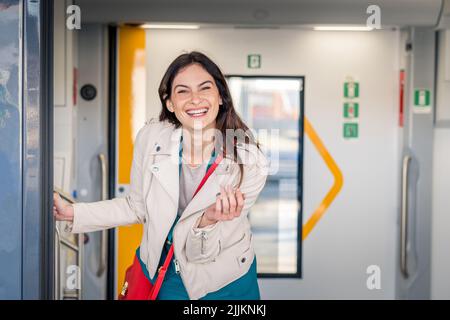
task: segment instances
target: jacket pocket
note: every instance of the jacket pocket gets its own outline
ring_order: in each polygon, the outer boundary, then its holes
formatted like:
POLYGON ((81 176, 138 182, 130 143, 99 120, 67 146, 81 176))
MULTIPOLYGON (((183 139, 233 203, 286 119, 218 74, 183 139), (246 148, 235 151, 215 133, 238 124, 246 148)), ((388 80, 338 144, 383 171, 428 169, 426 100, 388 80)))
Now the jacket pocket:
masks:
POLYGON ((240 243, 244 240, 246 233, 247 232, 243 232, 241 236, 236 240, 235 240, 231 243, 226 243, 226 245, 222 248, 226 249, 234 246, 238 244, 239 243, 240 243))

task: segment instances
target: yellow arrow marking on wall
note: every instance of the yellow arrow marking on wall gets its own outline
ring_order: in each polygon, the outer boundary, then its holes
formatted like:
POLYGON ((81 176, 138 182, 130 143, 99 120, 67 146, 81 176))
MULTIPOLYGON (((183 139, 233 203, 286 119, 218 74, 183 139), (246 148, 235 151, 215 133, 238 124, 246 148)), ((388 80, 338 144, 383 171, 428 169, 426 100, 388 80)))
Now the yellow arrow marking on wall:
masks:
POLYGON ((341 171, 334 160, 329 153, 325 147, 323 143, 315 131, 308 119, 305 117, 304 121, 305 131, 307 135, 314 145, 321 156, 334 177, 334 183, 332 187, 322 201, 308 220, 303 226, 302 236, 302 240, 306 239, 306 238, 318 222, 322 217, 327 209, 331 204, 334 200, 337 195, 340 191, 343 185, 343 176, 341 171))

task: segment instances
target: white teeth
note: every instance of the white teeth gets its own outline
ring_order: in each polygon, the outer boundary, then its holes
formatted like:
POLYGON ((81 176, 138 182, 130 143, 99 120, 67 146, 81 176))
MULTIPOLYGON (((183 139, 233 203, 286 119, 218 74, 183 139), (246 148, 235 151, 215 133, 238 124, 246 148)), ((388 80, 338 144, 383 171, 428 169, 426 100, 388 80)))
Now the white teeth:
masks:
POLYGON ((206 108, 202 108, 204 109, 192 110, 186 112, 190 115, 194 115, 204 113, 208 111, 208 109, 206 108))

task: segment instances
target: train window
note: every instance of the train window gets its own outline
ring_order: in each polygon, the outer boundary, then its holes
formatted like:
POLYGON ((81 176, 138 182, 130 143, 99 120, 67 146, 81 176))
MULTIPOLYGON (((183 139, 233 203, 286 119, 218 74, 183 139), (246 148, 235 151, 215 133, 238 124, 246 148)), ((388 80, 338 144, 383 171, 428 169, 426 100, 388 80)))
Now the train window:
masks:
POLYGON ((254 132, 263 150, 269 158, 271 164, 267 182, 256 203, 249 214, 249 218, 252 228, 257 259, 257 266, 259 277, 301 277, 301 264, 302 188, 303 98, 304 77, 284 77, 242 76, 228 75, 227 79, 237 112, 254 132))

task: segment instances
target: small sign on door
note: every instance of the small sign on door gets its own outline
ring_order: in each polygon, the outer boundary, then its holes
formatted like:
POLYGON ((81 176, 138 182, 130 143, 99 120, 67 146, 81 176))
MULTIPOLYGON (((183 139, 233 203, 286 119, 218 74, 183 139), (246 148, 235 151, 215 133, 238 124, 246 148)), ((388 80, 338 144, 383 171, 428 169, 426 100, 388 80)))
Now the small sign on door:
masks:
POLYGON ((349 81, 344 83, 344 97, 347 98, 358 98, 359 96, 359 82, 349 81))
POLYGON ((257 69, 261 68, 261 55, 259 54, 252 54, 248 55, 248 61, 247 59, 248 64, 248 68, 257 69))
POLYGON ((425 89, 415 89, 414 92, 414 112, 417 113, 427 113, 431 112, 430 91, 431 90, 425 89))
POLYGON ((353 138, 358 138, 358 123, 344 123, 344 128, 343 132, 344 138, 350 139, 353 138))
POLYGON ((350 119, 358 118, 359 114, 359 103, 353 102, 348 102, 344 103, 344 117, 350 119))

